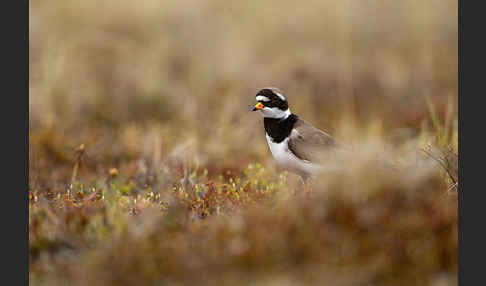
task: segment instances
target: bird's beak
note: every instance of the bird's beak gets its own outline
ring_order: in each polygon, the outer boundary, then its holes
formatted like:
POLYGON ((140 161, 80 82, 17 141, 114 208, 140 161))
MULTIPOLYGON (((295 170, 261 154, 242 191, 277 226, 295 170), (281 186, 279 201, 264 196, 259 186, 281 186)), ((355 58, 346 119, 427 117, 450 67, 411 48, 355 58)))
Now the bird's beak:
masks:
POLYGON ((263 108, 265 106, 260 102, 258 102, 254 107, 252 110, 253 111, 259 110, 263 108))

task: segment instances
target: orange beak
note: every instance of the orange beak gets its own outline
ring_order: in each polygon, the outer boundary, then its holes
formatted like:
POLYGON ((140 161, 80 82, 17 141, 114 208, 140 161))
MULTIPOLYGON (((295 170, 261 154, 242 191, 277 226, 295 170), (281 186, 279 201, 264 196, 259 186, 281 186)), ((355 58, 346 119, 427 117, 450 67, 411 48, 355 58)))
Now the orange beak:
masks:
POLYGON ((260 102, 258 102, 254 107, 252 110, 253 111, 260 110, 265 106, 260 102))

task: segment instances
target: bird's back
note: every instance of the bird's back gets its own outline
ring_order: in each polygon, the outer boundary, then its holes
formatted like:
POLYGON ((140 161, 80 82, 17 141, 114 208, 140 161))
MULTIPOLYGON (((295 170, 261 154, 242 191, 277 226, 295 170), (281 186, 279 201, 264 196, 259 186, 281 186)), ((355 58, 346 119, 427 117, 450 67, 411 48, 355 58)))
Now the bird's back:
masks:
POLYGON ((339 145, 333 137, 304 120, 300 118, 298 118, 290 135, 288 144, 290 150, 299 158, 314 163, 322 163, 325 157, 324 155, 335 150, 339 145))

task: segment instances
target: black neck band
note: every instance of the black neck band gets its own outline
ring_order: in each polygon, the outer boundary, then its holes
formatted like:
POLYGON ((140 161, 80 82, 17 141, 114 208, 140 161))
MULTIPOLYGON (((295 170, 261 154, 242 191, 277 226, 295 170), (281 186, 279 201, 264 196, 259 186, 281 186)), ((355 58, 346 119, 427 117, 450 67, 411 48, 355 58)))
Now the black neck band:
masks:
POLYGON ((291 114, 287 118, 283 119, 271 118, 264 118, 264 127, 267 134, 271 137, 273 142, 278 143, 282 142, 282 141, 289 136, 294 125, 298 118, 297 115, 291 114))

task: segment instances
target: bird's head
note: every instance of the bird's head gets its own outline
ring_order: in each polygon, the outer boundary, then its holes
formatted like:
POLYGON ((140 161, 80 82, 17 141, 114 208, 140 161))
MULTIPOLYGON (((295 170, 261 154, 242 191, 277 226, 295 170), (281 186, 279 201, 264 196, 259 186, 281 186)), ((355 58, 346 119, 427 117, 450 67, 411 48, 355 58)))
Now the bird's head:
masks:
POLYGON ((286 99, 283 95, 281 91, 276 88, 269 87, 261 89, 256 95, 257 104, 253 107, 252 111, 260 111, 263 117, 270 118, 283 119, 289 116, 291 113, 286 99))

